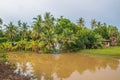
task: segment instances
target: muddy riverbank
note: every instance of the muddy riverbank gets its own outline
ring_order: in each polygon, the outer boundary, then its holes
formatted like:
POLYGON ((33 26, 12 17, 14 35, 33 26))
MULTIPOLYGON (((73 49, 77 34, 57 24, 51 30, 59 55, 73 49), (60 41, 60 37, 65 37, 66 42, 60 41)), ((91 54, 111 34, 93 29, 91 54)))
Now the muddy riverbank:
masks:
POLYGON ((26 77, 19 74, 14 73, 14 69, 12 68, 10 64, 6 64, 5 62, 0 62, 0 80, 30 80, 30 77, 26 77))

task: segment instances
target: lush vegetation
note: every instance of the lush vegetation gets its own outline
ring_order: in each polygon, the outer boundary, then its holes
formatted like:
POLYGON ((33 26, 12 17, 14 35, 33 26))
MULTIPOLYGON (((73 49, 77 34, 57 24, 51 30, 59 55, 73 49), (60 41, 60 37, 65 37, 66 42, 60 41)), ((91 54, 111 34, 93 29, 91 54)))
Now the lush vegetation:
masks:
POLYGON ((112 25, 108 25, 105 23, 102 24, 94 19, 91 20, 91 29, 90 29, 85 26, 85 22, 83 18, 79 18, 76 25, 75 23, 64 17, 56 18, 48 12, 47 11, 42 19, 42 16, 40 15, 36 16, 38 17, 33 18, 33 23, 30 25, 29 25, 25 22, 21 22, 23 21, 19 20, 17 25, 16 25, 11 22, 9 24, 5 24, 4 26, 2 19, 0 19, 0 51, 34 51, 40 53, 40 52, 45 53, 49 53, 53 52, 54 49, 55 51, 55 44, 59 44, 60 46, 60 50, 63 51, 78 51, 82 49, 85 49, 102 48, 104 44, 103 45, 103 40, 109 40, 112 42, 113 38, 115 42, 111 43, 111 45, 120 45, 120 33, 117 28, 117 27, 112 25))

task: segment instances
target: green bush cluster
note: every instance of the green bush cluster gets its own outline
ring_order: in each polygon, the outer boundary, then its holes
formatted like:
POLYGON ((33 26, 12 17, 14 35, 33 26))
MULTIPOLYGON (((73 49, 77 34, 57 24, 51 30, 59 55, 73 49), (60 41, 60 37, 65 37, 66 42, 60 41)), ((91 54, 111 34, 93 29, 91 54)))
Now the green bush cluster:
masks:
POLYGON ((31 51, 39 53, 41 52, 45 53, 43 52, 47 52, 48 51, 44 49, 47 48, 43 46, 47 45, 43 42, 45 41, 35 41, 33 40, 29 41, 25 40, 21 40, 17 42, 5 42, 0 44, 0 50, 3 51, 31 51))

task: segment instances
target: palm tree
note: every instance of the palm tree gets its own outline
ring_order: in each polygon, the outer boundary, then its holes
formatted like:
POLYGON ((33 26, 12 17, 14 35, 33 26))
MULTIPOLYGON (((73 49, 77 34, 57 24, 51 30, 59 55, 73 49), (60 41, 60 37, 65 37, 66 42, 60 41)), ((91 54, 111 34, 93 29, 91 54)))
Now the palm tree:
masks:
POLYGON ((41 37, 40 34, 42 31, 42 19, 41 15, 38 15, 37 18, 33 18, 34 20, 33 24, 32 28, 33 26, 32 38, 37 39, 39 39, 41 37))
POLYGON ((8 25, 4 25, 6 26, 6 34, 11 41, 13 41, 13 40, 17 35, 17 27, 14 25, 13 24, 11 21, 8 25))
POLYGON ((100 20, 97 24, 97 26, 98 28, 102 26, 101 25, 100 20))
POLYGON ((96 21, 97 20, 93 19, 91 21, 91 27, 92 29, 96 28, 96 21))
POLYGON ((18 23, 18 27, 21 28, 22 24, 21 20, 19 20, 18 23))
POLYGON ((3 37, 4 35, 2 30, 2 26, 3 22, 1 18, 0 19, 0 37, 3 37))
POLYGON ((117 37, 118 33, 118 30, 116 26, 109 25, 108 28, 108 33, 110 37, 114 37, 112 36, 117 37))
POLYGON ((17 24, 18 30, 18 37, 21 38, 22 37, 22 33, 21 28, 22 30, 22 24, 21 20, 18 20, 17 24))
POLYGON ((0 17, 0 27, 2 30, 2 26, 1 26, 3 23, 2 19, 0 17))
POLYGON ((77 23, 78 23, 78 26, 83 27, 84 25, 84 20, 81 16, 81 19, 80 17, 77 23))
POLYGON ((23 39, 27 38, 27 31, 28 27, 27 23, 23 22, 22 25, 21 32, 22 30, 22 37, 23 39))
POLYGON ((53 17, 54 16, 49 13, 51 12, 46 12, 44 16, 44 23, 45 27, 49 28, 47 27, 53 27, 54 25, 55 18, 53 17))
POLYGON ((112 47, 113 46, 117 45, 117 40, 119 32, 116 26, 109 25, 108 28, 108 34, 110 38, 111 42, 112 47))
POLYGON ((53 41, 55 33, 54 29, 55 30, 54 22, 55 20, 53 16, 54 15, 52 15, 48 12, 46 12, 44 16, 44 26, 45 30, 44 31, 45 37, 47 44, 48 49, 51 50, 53 49, 53 43, 54 45, 53 41))

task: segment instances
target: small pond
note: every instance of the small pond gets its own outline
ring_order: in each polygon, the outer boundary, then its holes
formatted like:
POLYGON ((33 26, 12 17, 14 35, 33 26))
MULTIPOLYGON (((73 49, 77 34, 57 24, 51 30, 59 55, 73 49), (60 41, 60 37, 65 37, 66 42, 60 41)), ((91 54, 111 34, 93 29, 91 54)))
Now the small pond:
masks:
POLYGON ((60 54, 56 55, 50 54, 25 54, 15 53, 12 53, 8 54, 9 58, 9 62, 16 64, 17 68, 15 71, 27 76, 32 76, 37 77, 32 80, 120 80, 120 61, 116 59, 107 59, 99 57, 93 57, 85 55, 77 54, 60 54))

